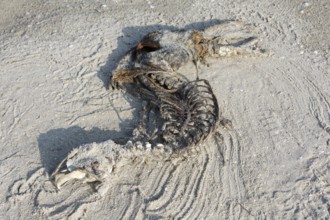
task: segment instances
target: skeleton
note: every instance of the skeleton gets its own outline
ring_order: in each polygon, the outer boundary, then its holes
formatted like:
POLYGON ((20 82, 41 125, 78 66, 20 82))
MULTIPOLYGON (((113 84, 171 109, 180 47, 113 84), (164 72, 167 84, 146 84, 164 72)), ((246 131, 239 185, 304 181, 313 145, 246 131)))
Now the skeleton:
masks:
POLYGON ((110 86, 114 89, 121 89, 145 101, 147 104, 142 114, 140 125, 134 131, 134 136, 125 145, 119 145, 109 140, 109 147, 102 149, 102 155, 93 155, 95 146, 83 146, 69 154, 52 175, 55 185, 59 188, 67 182, 73 179, 78 179, 85 182, 97 182, 106 187, 105 181, 114 170, 118 169, 132 159, 132 155, 143 158, 150 155, 159 160, 181 154, 188 151, 192 151, 196 145, 203 143, 208 137, 212 135, 221 120, 217 100, 207 80, 197 80, 190 81, 176 71, 189 62, 193 62, 196 66, 200 62, 205 62, 206 57, 251 56, 259 56, 265 53, 256 46, 256 38, 250 34, 248 26, 244 26, 241 22, 226 22, 206 29, 202 31, 192 30, 168 31, 168 30, 149 33, 132 49, 123 57, 112 75, 110 86), (152 111, 154 118, 148 117, 152 111), (150 123, 154 125, 147 127, 150 123))

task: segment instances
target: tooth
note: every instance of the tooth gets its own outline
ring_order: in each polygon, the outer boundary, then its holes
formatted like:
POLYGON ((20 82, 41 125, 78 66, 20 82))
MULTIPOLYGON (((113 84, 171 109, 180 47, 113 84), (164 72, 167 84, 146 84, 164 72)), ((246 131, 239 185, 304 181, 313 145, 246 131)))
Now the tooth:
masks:
POLYGON ((161 78, 159 81, 160 85, 162 85, 162 87, 165 83, 165 78, 161 78))
POLYGON ((167 84, 167 88, 169 89, 173 89, 173 84, 167 84))

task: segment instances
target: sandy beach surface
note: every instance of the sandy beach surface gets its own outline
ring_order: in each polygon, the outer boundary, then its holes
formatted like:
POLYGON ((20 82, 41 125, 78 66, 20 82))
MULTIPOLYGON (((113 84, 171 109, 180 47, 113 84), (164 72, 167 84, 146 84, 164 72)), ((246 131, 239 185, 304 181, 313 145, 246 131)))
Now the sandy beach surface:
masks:
POLYGON ((187 0, 177 1, 139 0, 57 1, 35 0, 28 1, 12 0, 0 2, 0 153, 0 219, 275 219, 329 219, 330 213, 330 10, 329 0, 310 1, 286 0, 239 1, 229 0, 217 1, 187 0), (223 140, 211 139, 199 147, 198 153, 176 161, 159 160, 133 161, 111 177, 107 191, 100 197, 90 185, 79 181, 73 181, 66 184, 58 192, 49 181, 49 176, 70 151, 82 145, 96 143, 96 146, 107 146, 108 140, 131 136, 137 124, 141 102, 118 91, 106 90, 111 73, 122 56, 149 32, 158 30, 193 29, 202 29, 228 19, 239 20, 252 25, 262 47, 270 50, 273 56, 209 59, 208 64, 199 66, 199 77, 209 81, 218 100, 222 116, 231 122, 231 128, 218 128, 223 140))

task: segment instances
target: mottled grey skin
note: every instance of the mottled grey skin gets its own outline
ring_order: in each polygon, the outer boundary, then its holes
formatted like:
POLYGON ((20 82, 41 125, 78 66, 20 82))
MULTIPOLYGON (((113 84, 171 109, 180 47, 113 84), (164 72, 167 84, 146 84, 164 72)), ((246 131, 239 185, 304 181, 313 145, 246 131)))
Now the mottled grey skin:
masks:
POLYGON ((208 57, 252 56, 258 56, 267 54, 264 50, 260 49, 257 44, 257 38, 250 32, 250 26, 246 25, 238 21, 231 21, 212 26, 202 31, 196 30, 185 30, 175 31, 163 30, 147 34, 119 63, 115 71, 113 72, 110 84, 113 88, 118 88, 121 83, 125 83, 127 78, 133 78, 137 75, 122 74, 123 70, 133 71, 136 70, 144 70, 143 74, 147 71, 155 71, 174 72, 189 62, 194 62, 196 65, 199 61, 203 61, 208 57))

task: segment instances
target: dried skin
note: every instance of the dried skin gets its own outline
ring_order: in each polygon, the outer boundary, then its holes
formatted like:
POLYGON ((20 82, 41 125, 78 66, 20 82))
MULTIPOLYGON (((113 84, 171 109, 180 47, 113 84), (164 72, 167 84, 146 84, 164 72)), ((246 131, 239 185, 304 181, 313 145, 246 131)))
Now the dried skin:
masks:
POLYGON ((195 64, 200 61, 204 61, 208 57, 216 57, 247 56, 260 56, 267 55, 266 51, 259 48, 257 38, 251 33, 250 26, 246 25, 238 21, 231 21, 212 26, 202 31, 196 30, 189 30, 173 31, 165 30, 154 32, 147 34, 129 54, 123 59, 118 67, 113 73, 111 85, 116 89, 116 85, 127 82, 127 78, 136 76, 129 74, 124 77, 122 70, 131 70, 142 69, 146 71, 155 71, 174 72, 189 62, 194 62, 195 64))

